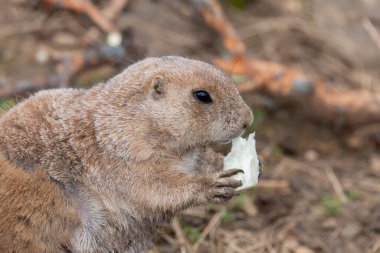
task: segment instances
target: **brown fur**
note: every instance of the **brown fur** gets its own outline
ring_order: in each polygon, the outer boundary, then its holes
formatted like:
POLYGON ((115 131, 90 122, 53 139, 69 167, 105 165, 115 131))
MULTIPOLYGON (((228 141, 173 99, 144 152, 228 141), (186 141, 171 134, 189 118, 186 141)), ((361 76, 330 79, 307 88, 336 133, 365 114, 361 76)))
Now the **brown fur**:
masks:
POLYGON ((0 201, 1 205, 0 212, 0 252, 66 252, 71 239, 71 233, 75 227, 79 225, 79 219, 72 202, 65 194, 61 187, 51 180, 45 171, 38 169, 32 174, 15 167, 0 156, 0 201))
POLYGON ((69 89, 42 91, 13 108, 0 119, 0 150, 4 157, 0 161, 0 252, 141 252, 147 249, 157 228, 168 222, 179 211, 191 206, 203 204, 208 201, 223 202, 236 195, 235 189, 242 182, 227 178, 238 171, 220 172, 223 164, 222 156, 205 147, 211 143, 228 141, 242 133, 245 127, 252 123, 252 113, 240 96, 231 79, 220 70, 207 63, 178 57, 147 58, 135 64, 104 84, 100 84, 89 90, 69 89), (207 90, 213 99, 213 104, 203 104, 192 96, 193 89, 207 90))

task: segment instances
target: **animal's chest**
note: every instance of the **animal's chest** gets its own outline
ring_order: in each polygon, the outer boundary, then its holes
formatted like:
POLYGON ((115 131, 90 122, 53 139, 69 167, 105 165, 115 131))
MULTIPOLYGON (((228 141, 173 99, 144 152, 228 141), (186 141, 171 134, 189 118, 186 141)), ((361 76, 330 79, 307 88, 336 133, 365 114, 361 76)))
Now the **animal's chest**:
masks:
POLYGON ((198 152, 193 152, 182 156, 177 159, 170 160, 169 163, 172 168, 184 173, 188 175, 194 175, 199 174, 199 160, 200 156, 198 152))
POLYGON ((128 217, 128 226, 119 226, 115 224, 113 228, 117 230, 111 237, 114 242, 116 246, 114 252, 136 253, 141 252, 145 252, 145 250, 151 247, 153 240, 155 234, 158 229, 165 225, 170 223, 169 222, 174 215, 170 214, 166 216, 158 216, 143 218, 136 220, 131 217, 128 217))

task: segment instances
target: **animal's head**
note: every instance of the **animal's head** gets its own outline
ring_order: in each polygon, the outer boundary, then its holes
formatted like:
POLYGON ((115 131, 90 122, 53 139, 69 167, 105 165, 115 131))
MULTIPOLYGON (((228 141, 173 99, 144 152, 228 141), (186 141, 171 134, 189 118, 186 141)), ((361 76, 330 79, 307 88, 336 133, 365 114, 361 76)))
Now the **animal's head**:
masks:
POLYGON ((174 56, 157 58, 149 58, 132 65, 123 72, 109 81, 104 87, 103 102, 100 124, 103 138, 108 138, 113 148, 122 152, 123 147, 130 146, 132 141, 137 142, 142 148, 146 148, 147 143, 155 147, 159 145, 170 149, 183 150, 198 146, 216 142, 227 142, 243 133, 246 128, 252 123, 253 117, 250 109, 239 94, 232 80, 221 70, 208 63, 174 56))

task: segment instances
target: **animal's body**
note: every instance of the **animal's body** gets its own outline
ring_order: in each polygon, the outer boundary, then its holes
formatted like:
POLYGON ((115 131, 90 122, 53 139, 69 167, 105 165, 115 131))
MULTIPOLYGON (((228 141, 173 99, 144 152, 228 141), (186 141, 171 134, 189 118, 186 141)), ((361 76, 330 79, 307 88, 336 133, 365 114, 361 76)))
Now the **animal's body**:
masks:
POLYGON ((204 204, 209 201, 220 202, 226 201, 236 194, 235 189, 242 183, 228 177, 240 170, 221 171, 223 166, 223 157, 207 147, 211 143, 228 141, 242 134, 245 128, 252 123, 252 113, 240 96, 231 79, 220 70, 207 63, 178 57, 162 57, 143 60, 131 66, 104 84, 100 84, 88 90, 76 89, 60 89, 39 92, 8 111, 0 119, 0 252, 142 252, 150 246, 155 230, 170 221, 177 212, 191 206, 204 204))

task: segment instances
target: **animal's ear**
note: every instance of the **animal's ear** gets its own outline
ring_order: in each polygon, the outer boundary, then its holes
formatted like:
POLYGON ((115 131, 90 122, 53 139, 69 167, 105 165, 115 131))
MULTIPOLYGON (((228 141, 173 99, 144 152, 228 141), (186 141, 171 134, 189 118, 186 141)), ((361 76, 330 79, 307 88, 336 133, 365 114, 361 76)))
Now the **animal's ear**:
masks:
POLYGON ((162 99, 165 95, 165 82, 163 77, 161 76, 157 76, 153 79, 152 84, 152 95, 155 100, 157 100, 162 99))

